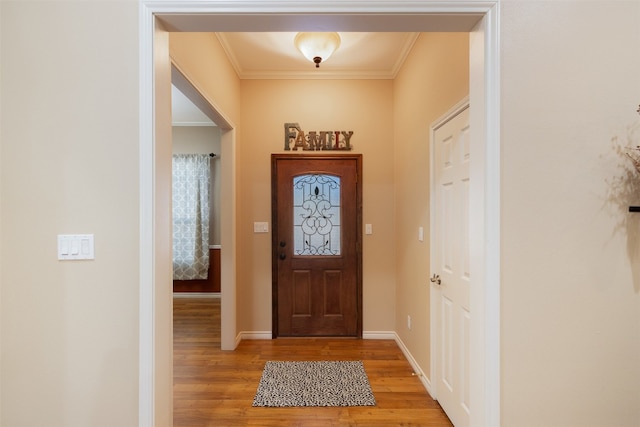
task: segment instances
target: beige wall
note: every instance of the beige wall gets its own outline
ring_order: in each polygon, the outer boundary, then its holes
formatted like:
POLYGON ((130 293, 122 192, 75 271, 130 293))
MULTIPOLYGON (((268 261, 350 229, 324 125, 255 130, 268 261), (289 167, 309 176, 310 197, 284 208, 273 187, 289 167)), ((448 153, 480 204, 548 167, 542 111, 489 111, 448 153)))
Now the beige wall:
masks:
POLYGON ((501 14, 502 62, 501 72, 502 110, 502 407, 504 426, 639 426, 640 420, 640 215, 627 213, 627 206, 640 203, 640 174, 626 172, 631 163, 615 148, 640 145, 640 117, 636 112, 640 99, 640 1, 554 1, 503 1, 501 14))
POLYGON ((240 82, 222 47, 213 33, 170 33, 170 56, 174 64, 188 76, 191 83, 213 104, 217 111, 237 127, 239 127, 240 109, 239 97, 240 89, 240 82))
POLYGON ((138 105, 138 6, 135 1, 59 2, 1 2, 1 114, 2 185, 0 189, 2 241, 0 247, 2 307, 1 412, 3 426, 135 426, 138 418, 138 344, 139 278, 138 105), (95 236, 95 261, 58 261, 56 234, 92 232, 95 236), (108 23, 118 22, 118 31, 107 31, 108 23))
POLYGON ((430 125, 469 93, 469 33, 422 33, 416 42, 394 83, 394 128, 396 240, 396 265, 397 277, 395 330, 425 373, 430 379, 430 347, 429 276, 430 272, 429 231, 430 224, 429 209, 430 185, 429 164, 430 160, 429 149, 430 125), (418 240, 418 227, 424 228, 424 242, 418 240), (407 316, 411 316, 411 331, 407 326, 407 316))
MULTIPOLYGON (((2 426, 137 426, 139 273, 138 246, 138 3, 126 0, 79 2, 0 2, 1 104, 0 210, 1 422, 2 426), (96 233, 96 260, 84 262, 58 262, 55 255, 57 233, 96 233), (117 21, 117 32, 108 28, 117 21)), ((638 145, 640 47, 640 2, 630 1, 503 1, 500 14, 502 169, 502 361, 502 424, 506 426, 630 426, 640 421, 640 258, 640 217, 626 213, 626 206, 639 203, 637 174, 628 174, 629 163, 615 148, 638 145)), ((409 155, 400 149, 382 158, 368 152, 368 123, 358 115, 315 118, 303 102, 290 113, 308 129, 327 122, 354 128, 354 145, 365 154, 365 221, 374 224, 374 235, 365 238, 365 282, 375 279, 375 287, 365 290, 365 329, 396 328, 422 360, 428 351, 403 330, 407 311, 416 310, 410 301, 412 280, 426 279, 426 267, 409 275, 399 271, 414 256, 429 255, 415 240, 415 225, 428 219, 422 212, 407 213, 407 231, 397 230, 397 266, 367 265, 389 249, 378 241, 396 237, 385 225, 401 223, 400 212, 379 211, 376 192, 394 194, 393 184, 410 178, 388 164, 390 158, 409 155), (397 282, 397 304, 376 319, 389 283, 397 282)), ((261 108, 258 100, 240 109, 251 88, 262 97, 279 85, 296 87, 296 83, 250 82, 244 88, 213 43, 208 56, 190 55, 189 37, 181 35, 186 54, 174 57, 186 68, 193 66, 197 79, 242 131, 241 117, 253 117, 261 108)), ((268 218, 268 206, 255 202, 243 175, 238 225, 242 247, 254 260, 266 245, 250 231, 255 218, 268 218)), ((250 141, 239 159, 259 165, 272 146, 280 149, 282 117, 269 116, 278 128, 260 130, 262 145, 250 141), (277 142, 263 138, 265 132, 277 142)), ((383 122, 388 143, 410 131, 394 129, 393 119, 409 123, 409 118, 380 105, 379 111, 347 97, 383 122)), ((241 329, 261 328, 270 321, 268 307, 254 298, 242 312, 241 329)), ((243 276, 242 291, 267 295, 269 285, 255 273, 269 270, 261 258, 243 276)), ((391 87, 365 96, 376 105, 384 99, 397 106, 402 77, 391 87)))
POLYGON ((220 206, 221 202, 220 191, 221 178, 220 167, 220 155, 221 151, 220 130, 217 126, 172 126, 172 148, 174 154, 204 154, 215 153, 216 157, 211 158, 210 219, 210 228, 209 245, 220 245, 220 206))
POLYGON ((270 153, 284 152, 284 123, 297 121, 305 131, 333 129, 352 130, 353 153, 363 153, 363 223, 372 223, 374 234, 363 236, 363 327, 364 331, 394 331, 395 267, 394 263, 393 156, 393 101, 392 80, 243 80, 241 94, 243 134, 238 162, 241 172, 239 203, 241 207, 238 224, 239 242, 242 264, 251 268, 242 268, 238 279, 239 331, 271 331, 271 234, 253 234, 253 221, 271 221, 270 166, 270 153))

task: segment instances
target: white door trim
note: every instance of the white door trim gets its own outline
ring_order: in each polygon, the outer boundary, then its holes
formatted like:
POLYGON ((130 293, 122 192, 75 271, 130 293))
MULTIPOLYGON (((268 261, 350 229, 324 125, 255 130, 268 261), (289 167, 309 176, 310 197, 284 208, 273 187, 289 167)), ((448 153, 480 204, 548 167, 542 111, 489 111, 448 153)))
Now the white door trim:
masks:
POLYGON ((154 133, 155 121, 154 112, 153 79, 154 68, 153 59, 154 17, 142 2, 139 14, 139 68, 140 72, 139 81, 139 133, 140 142, 139 155, 140 204, 139 271, 140 288, 139 293, 139 417, 138 426, 154 426, 154 407, 155 327, 155 305, 154 290, 155 286, 154 241, 153 221, 155 217, 153 184, 155 180, 153 148, 155 143, 154 133))
POLYGON ((470 171, 470 209, 472 213, 470 223, 470 267, 474 282, 470 295, 470 308, 473 318, 471 325, 470 398, 472 415, 470 421, 470 426, 499 426, 501 421, 500 366, 501 361, 500 312, 500 289, 501 285, 500 268, 501 255, 500 242, 500 178, 501 174, 500 135, 500 74, 499 1, 487 11, 482 21, 470 35, 470 118, 472 161, 470 171), (482 108, 477 108, 477 102, 483 102, 482 108))
MULTIPOLYGON (((472 182, 479 186, 471 203, 475 216, 470 226, 471 249, 475 256, 472 267, 478 278, 471 296, 471 309, 476 315, 472 324, 472 381, 471 400, 473 407, 472 426, 500 426, 500 159, 499 46, 499 1, 433 1, 425 0, 403 1, 385 0, 357 1, 263 0, 259 2, 252 0, 215 0, 191 2, 155 0, 139 0, 140 175, 140 243, 139 398, 139 426, 151 427, 156 424, 157 401, 167 401, 165 394, 171 394, 171 387, 159 387, 167 382, 156 379, 157 359, 171 356, 157 352, 158 341, 166 341, 171 332, 170 314, 159 311, 156 302, 156 244, 167 236, 156 236, 156 171, 155 162, 156 120, 154 61, 157 55, 166 53, 154 51, 155 15, 173 16, 191 14, 196 18, 201 14, 245 16, 252 15, 270 23, 274 32, 274 20, 285 15, 295 20, 297 16, 316 15, 326 22, 337 15, 389 17, 395 20, 414 19, 419 13, 428 17, 439 13, 448 18, 472 14, 482 15, 482 20, 470 35, 470 94, 472 141, 477 150, 473 157, 479 160, 471 172, 472 182)), ((235 250, 228 250, 228 256, 233 268, 228 285, 235 292, 235 250)), ((235 330, 235 308, 226 314, 234 317, 232 324, 235 330)), ((228 214, 235 217, 234 206, 228 214)), ((235 201, 235 186, 231 191, 235 201)), ((229 232, 235 237, 235 228, 229 232)))

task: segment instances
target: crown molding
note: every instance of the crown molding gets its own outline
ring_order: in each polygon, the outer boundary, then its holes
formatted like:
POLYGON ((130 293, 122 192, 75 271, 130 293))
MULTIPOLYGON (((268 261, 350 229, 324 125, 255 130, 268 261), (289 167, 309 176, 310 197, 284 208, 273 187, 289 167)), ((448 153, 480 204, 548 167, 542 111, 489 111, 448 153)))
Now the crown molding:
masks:
POLYGON ((409 34, 398 54, 395 62, 391 68, 387 70, 367 70, 363 71, 357 70, 324 70, 320 73, 313 69, 303 71, 297 70, 271 70, 249 71, 243 68, 228 40, 225 33, 216 32, 215 35, 218 40, 237 75, 241 79, 252 80, 287 79, 299 80, 303 79, 324 80, 348 80, 352 79, 359 80, 392 80, 396 77, 420 34, 419 32, 413 32, 409 34))

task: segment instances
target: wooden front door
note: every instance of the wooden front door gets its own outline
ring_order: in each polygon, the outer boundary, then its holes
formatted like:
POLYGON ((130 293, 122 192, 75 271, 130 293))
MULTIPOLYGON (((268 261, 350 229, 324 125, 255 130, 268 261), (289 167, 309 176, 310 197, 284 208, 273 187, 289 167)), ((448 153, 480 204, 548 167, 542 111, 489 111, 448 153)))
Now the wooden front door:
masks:
POLYGON ((362 206, 361 183, 362 155, 303 155, 273 154, 272 159, 272 271, 273 337, 312 336, 339 336, 362 337, 362 293, 361 216, 362 206))

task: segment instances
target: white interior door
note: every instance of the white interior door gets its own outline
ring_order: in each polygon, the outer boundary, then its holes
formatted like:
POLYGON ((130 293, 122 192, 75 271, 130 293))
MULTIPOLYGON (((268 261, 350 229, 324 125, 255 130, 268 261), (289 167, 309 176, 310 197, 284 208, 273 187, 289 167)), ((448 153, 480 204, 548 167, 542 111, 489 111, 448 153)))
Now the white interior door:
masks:
POLYGON ((434 329, 433 357, 435 362, 431 380, 435 383, 434 392, 435 396, 455 426, 460 427, 468 426, 470 417, 469 384, 470 303, 469 214, 469 187, 470 140, 468 103, 465 102, 433 127, 432 138, 433 171, 432 198, 432 280, 431 288, 434 329))

